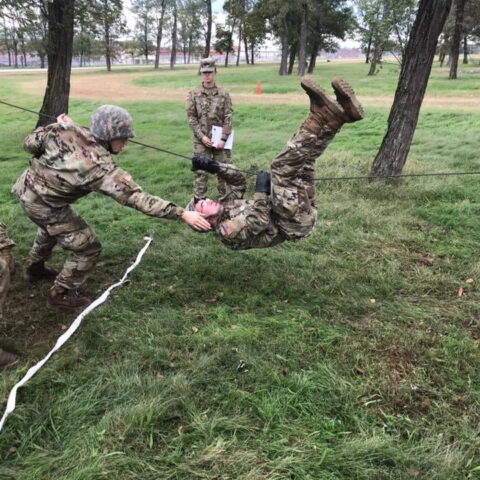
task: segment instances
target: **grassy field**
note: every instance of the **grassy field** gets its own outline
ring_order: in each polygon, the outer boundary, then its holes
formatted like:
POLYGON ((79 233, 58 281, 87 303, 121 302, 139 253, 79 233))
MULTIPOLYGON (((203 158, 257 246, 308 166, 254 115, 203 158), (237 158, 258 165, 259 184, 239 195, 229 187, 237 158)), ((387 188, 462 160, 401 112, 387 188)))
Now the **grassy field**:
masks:
MULTIPOLYGON (((155 241, 128 284, 88 318, 77 336, 19 393, 19 406, 0 435, 0 479, 42 480, 159 479, 303 480, 398 479, 453 480, 480 478, 479 284, 480 211, 478 177, 440 177, 409 180, 395 186, 358 181, 322 183, 317 187, 321 209, 316 230, 308 239, 266 250, 231 252, 209 234, 199 235, 178 223, 148 218, 95 194, 78 202, 77 207, 101 238, 105 250, 87 289, 94 296, 118 279, 143 245, 143 236, 153 230, 155 241)), ((9 390, 32 363, 48 351, 74 316, 45 308, 47 284, 28 286, 17 272, 0 333, 1 343, 15 347, 23 357, 18 368, 0 373, 0 398, 3 405, 9 390)), ((479 146, 480 111, 423 110, 405 173, 480 170, 479 146)), ((304 107, 293 105, 240 105, 235 108, 237 143, 234 157, 239 167, 266 167, 306 115, 304 107)), ((21 149, 22 138, 35 126, 35 117, 0 105, 0 215, 16 241, 20 271, 36 231, 8 191, 28 163, 28 157, 21 149)), ((389 110, 366 108, 366 120, 343 128, 317 164, 317 176, 366 175, 384 135, 389 110)), ((147 191, 185 205, 191 193, 191 172, 185 162, 131 144, 118 160, 147 191)), ((182 102, 131 103, 127 106, 135 119, 138 140, 189 155, 191 146, 182 102)), ((362 94, 393 92, 396 67, 387 66, 374 80, 364 77, 365 66, 324 64, 316 77, 323 82, 333 74, 345 74, 362 94)), ((221 71, 222 83, 239 92, 244 78, 265 75, 264 91, 298 91, 297 78, 276 78, 274 67, 221 71)), ((445 82, 443 73, 435 71, 430 88, 446 95, 478 96, 478 74, 463 74, 459 82, 445 82)), ((42 101, 21 92, 22 79, 0 78, 0 99, 37 109, 42 101)), ((72 101, 70 115, 85 124, 95 103, 72 101)), ((178 83, 180 76, 164 73, 136 80, 152 86, 178 83)), ((65 256, 58 251, 52 263, 60 266, 65 256)), ((193 85, 196 79, 186 79, 182 87, 193 85)))

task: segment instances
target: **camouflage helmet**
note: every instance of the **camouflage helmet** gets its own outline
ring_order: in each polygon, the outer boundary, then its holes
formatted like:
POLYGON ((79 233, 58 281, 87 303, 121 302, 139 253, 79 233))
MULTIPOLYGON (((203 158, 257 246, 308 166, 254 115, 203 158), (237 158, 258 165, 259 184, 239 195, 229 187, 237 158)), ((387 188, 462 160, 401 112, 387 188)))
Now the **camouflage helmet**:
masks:
POLYGON ((216 67, 215 62, 216 62, 215 58, 211 57, 206 57, 208 58, 203 58, 200 62, 199 73, 216 72, 216 67))
POLYGON ((136 135, 133 129, 133 120, 130 114, 124 109, 120 107, 112 105, 103 105, 94 112, 91 118, 90 129, 94 136, 100 140, 109 141, 120 138, 125 139, 132 138, 136 135))

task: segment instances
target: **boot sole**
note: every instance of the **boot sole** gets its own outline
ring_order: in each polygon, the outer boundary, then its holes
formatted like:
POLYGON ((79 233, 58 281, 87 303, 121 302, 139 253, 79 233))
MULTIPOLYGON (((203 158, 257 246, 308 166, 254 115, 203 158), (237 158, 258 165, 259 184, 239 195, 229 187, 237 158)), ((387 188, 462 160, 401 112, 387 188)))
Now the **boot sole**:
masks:
POLYGON ((74 311, 79 309, 83 309, 87 308, 90 304, 86 305, 73 306, 62 304, 57 304, 53 303, 52 304, 50 300, 47 300, 47 307, 55 309, 59 309, 69 311, 74 311))
POLYGON ((341 118, 345 117, 344 113, 334 100, 331 99, 324 89, 316 84, 311 80, 307 78, 302 78, 301 82, 301 86, 309 96, 311 95, 318 98, 332 114, 336 117, 341 118))
POLYGON ((352 122, 358 121, 364 118, 364 111, 352 88, 345 80, 340 77, 335 77, 331 83, 335 93, 338 101, 352 122))

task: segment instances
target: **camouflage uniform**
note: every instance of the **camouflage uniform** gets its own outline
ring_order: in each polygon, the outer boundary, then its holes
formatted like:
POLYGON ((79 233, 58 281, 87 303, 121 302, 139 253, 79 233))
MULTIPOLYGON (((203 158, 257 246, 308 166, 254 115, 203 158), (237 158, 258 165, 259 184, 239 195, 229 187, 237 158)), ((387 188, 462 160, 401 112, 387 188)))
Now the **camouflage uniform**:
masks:
MULTIPOLYGON (((7 294, 8 289, 10 282, 10 277, 13 266, 13 257, 8 256, 11 258, 5 258, 0 255, 0 318, 2 318, 3 307, 7 294)), ((0 251, 4 251, 11 250, 16 244, 9 238, 7 232, 6 227, 0 220, 0 251)))
POLYGON ((140 186, 133 181, 131 175, 117 166, 107 149, 87 129, 71 123, 56 123, 36 130, 24 140, 24 149, 35 156, 30 161, 30 166, 17 181, 12 190, 17 196, 27 215, 39 228, 30 256, 32 263, 44 261, 50 257, 54 246, 58 244, 72 254, 55 280, 55 285, 69 289, 76 289, 84 282, 88 273, 92 270, 101 251, 101 245, 93 230, 69 205, 91 192, 98 192, 111 197, 119 203, 136 209, 147 215, 172 219, 180 219, 183 212, 182 208, 143 191, 140 186))
MULTIPOLYGON (((219 162, 232 164, 230 150, 219 150, 207 147, 203 144, 201 140, 203 136, 211 137, 212 126, 216 125, 222 127, 224 136, 228 136, 232 130, 232 122, 233 112, 231 100, 229 93, 223 88, 215 85, 213 88, 206 88, 202 85, 189 92, 186 104, 186 108, 189 124, 193 132, 193 152, 194 156, 203 156, 212 158, 219 162)), ((208 172, 199 171, 195 173, 194 184, 194 191, 193 193, 195 198, 205 198, 207 193, 208 185, 208 172)), ((223 179, 218 178, 219 202, 223 201, 225 194, 225 184, 223 179)))
POLYGON ((215 228, 222 242, 229 247, 236 250, 255 248, 264 248, 276 245, 286 240, 296 240, 309 236, 316 222, 317 212, 314 177, 315 161, 323 152, 335 135, 336 130, 325 126, 316 134, 302 127, 287 144, 283 152, 279 154, 271 164, 272 184, 271 197, 264 193, 255 193, 253 200, 242 200, 246 185, 245 175, 233 167, 221 166, 218 176, 223 178, 227 183, 227 191, 230 201, 222 204, 224 208, 215 228))

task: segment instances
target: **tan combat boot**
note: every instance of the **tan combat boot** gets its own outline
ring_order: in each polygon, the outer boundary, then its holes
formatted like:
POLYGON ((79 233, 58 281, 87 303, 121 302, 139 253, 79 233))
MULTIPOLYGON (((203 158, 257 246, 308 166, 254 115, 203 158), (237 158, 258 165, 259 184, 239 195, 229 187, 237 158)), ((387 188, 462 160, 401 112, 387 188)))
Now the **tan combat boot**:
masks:
POLYGON ((36 282, 42 280, 51 280, 55 279, 59 272, 49 267, 45 266, 44 260, 39 262, 31 263, 25 268, 24 278, 31 283, 36 282))
POLYGON ((18 362, 18 356, 10 352, 8 352, 0 348, 0 369, 6 368, 12 366, 18 362))
POLYGON ((52 307, 65 309, 72 310, 83 307, 84 308, 90 305, 92 301, 88 296, 83 295, 76 289, 67 289, 58 285, 54 285, 50 290, 47 300, 48 305, 52 307))
POLYGON ((334 90, 338 103, 340 104, 348 118, 347 122, 352 123, 360 120, 364 118, 364 112, 362 107, 353 90, 347 82, 340 77, 336 77, 332 80, 331 84, 334 90))
POLYGON ((340 96, 341 93, 342 102, 348 107, 348 112, 343 109, 341 105, 327 95, 324 89, 317 85, 311 80, 305 77, 301 81, 301 86, 306 92, 310 99, 310 108, 311 114, 304 123, 303 127, 315 134, 319 134, 323 127, 328 127, 335 132, 339 130, 344 123, 350 123, 359 120, 363 117, 363 111, 358 101, 355 97, 352 90, 345 81, 335 83, 340 96))

